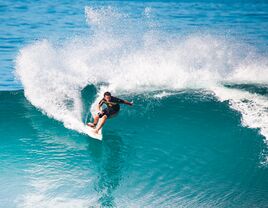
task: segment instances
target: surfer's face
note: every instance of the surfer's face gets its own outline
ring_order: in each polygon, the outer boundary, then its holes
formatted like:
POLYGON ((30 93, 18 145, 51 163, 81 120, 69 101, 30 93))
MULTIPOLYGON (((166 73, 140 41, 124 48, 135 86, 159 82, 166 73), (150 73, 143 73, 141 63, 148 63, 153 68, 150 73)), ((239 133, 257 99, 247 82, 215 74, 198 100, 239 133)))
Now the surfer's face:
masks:
POLYGON ((111 96, 106 95, 105 94, 104 99, 109 102, 111 100, 111 96))

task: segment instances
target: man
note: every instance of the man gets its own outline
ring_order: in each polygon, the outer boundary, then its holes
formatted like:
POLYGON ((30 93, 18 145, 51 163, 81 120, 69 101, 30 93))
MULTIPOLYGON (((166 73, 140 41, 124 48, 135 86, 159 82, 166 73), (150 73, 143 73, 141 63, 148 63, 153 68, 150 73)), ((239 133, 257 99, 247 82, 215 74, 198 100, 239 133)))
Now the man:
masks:
POLYGON ((99 113, 94 118, 94 122, 92 123, 87 123, 87 125, 94 128, 95 127, 96 127, 100 118, 103 118, 100 124, 94 131, 96 134, 102 128, 108 117, 109 118, 110 118, 114 116, 119 112, 121 103, 126 104, 132 106, 133 104, 133 102, 131 102, 124 100, 111 96, 111 93, 109 92, 105 92, 104 95, 103 99, 99 102, 98 107, 99 113), (101 110, 101 106, 104 104, 108 107, 103 110, 101 110))

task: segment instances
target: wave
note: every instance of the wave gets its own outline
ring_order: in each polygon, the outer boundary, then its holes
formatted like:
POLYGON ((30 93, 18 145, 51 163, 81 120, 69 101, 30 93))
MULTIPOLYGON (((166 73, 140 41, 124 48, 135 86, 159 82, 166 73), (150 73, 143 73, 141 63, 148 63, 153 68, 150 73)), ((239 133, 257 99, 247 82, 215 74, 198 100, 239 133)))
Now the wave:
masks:
MULTIPOLYGON (((225 84, 257 84, 267 88, 268 80, 268 58, 263 55, 257 53, 255 49, 247 45, 234 40, 229 40, 225 38, 197 33, 184 36, 169 34, 151 27, 145 27, 140 20, 136 22, 127 15, 111 7, 97 8, 85 7, 85 13, 91 36, 71 38, 62 43, 55 43, 48 40, 40 40, 21 49, 16 59, 16 73, 22 84, 26 98, 35 106, 50 117, 63 122, 64 126, 83 133, 85 128, 83 122, 84 108, 81 93, 84 88, 90 85, 96 86, 97 91, 90 111, 94 114, 94 107, 104 91, 110 90, 113 94, 129 97, 141 94, 145 94, 156 99, 160 99, 184 89, 203 89, 213 92, 220 101, 230 100, 230 107, 240 112, 242 116, 242 124, 252 128, 260 128, 260 133, 268 138, 267 124, 268 120, 268 112, 266 107, 268 103, 267 97, 253 92, 247 92, 243 89, 232 89, 225 84), (148 92, 160 92, 151 94, 148 92)), ((142 17, 148 20, 145 24, 154 22, 149 15, 150 10, 146 8, 142 17)))

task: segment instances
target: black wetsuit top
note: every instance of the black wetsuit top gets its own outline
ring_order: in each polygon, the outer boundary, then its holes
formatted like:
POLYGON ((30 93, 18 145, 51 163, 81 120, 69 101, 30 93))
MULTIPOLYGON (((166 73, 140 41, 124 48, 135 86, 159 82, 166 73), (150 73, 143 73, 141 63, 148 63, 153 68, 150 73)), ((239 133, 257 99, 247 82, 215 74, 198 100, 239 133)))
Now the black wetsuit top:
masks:
POLYGON ((124 100, 111 96, 111 100, 109 102, 107 101, 103 98, 99 103, 100 107, 101 106, 104 104, 106 104, 107 108, 115 112, 118 112, 120 109, 120 105, 118 104, 123 103, 124 103, 124 100))

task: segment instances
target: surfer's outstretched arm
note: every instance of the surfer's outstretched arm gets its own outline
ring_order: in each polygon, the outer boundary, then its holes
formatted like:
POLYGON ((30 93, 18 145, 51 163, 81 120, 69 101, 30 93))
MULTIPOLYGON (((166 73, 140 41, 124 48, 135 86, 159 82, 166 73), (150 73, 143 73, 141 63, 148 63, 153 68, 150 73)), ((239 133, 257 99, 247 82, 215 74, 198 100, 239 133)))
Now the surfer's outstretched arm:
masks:
POLYGON ((132 106, 133 104, 133 102, 130 102, 126 100, 123 100, 123 102, 124 104, 132 106))

